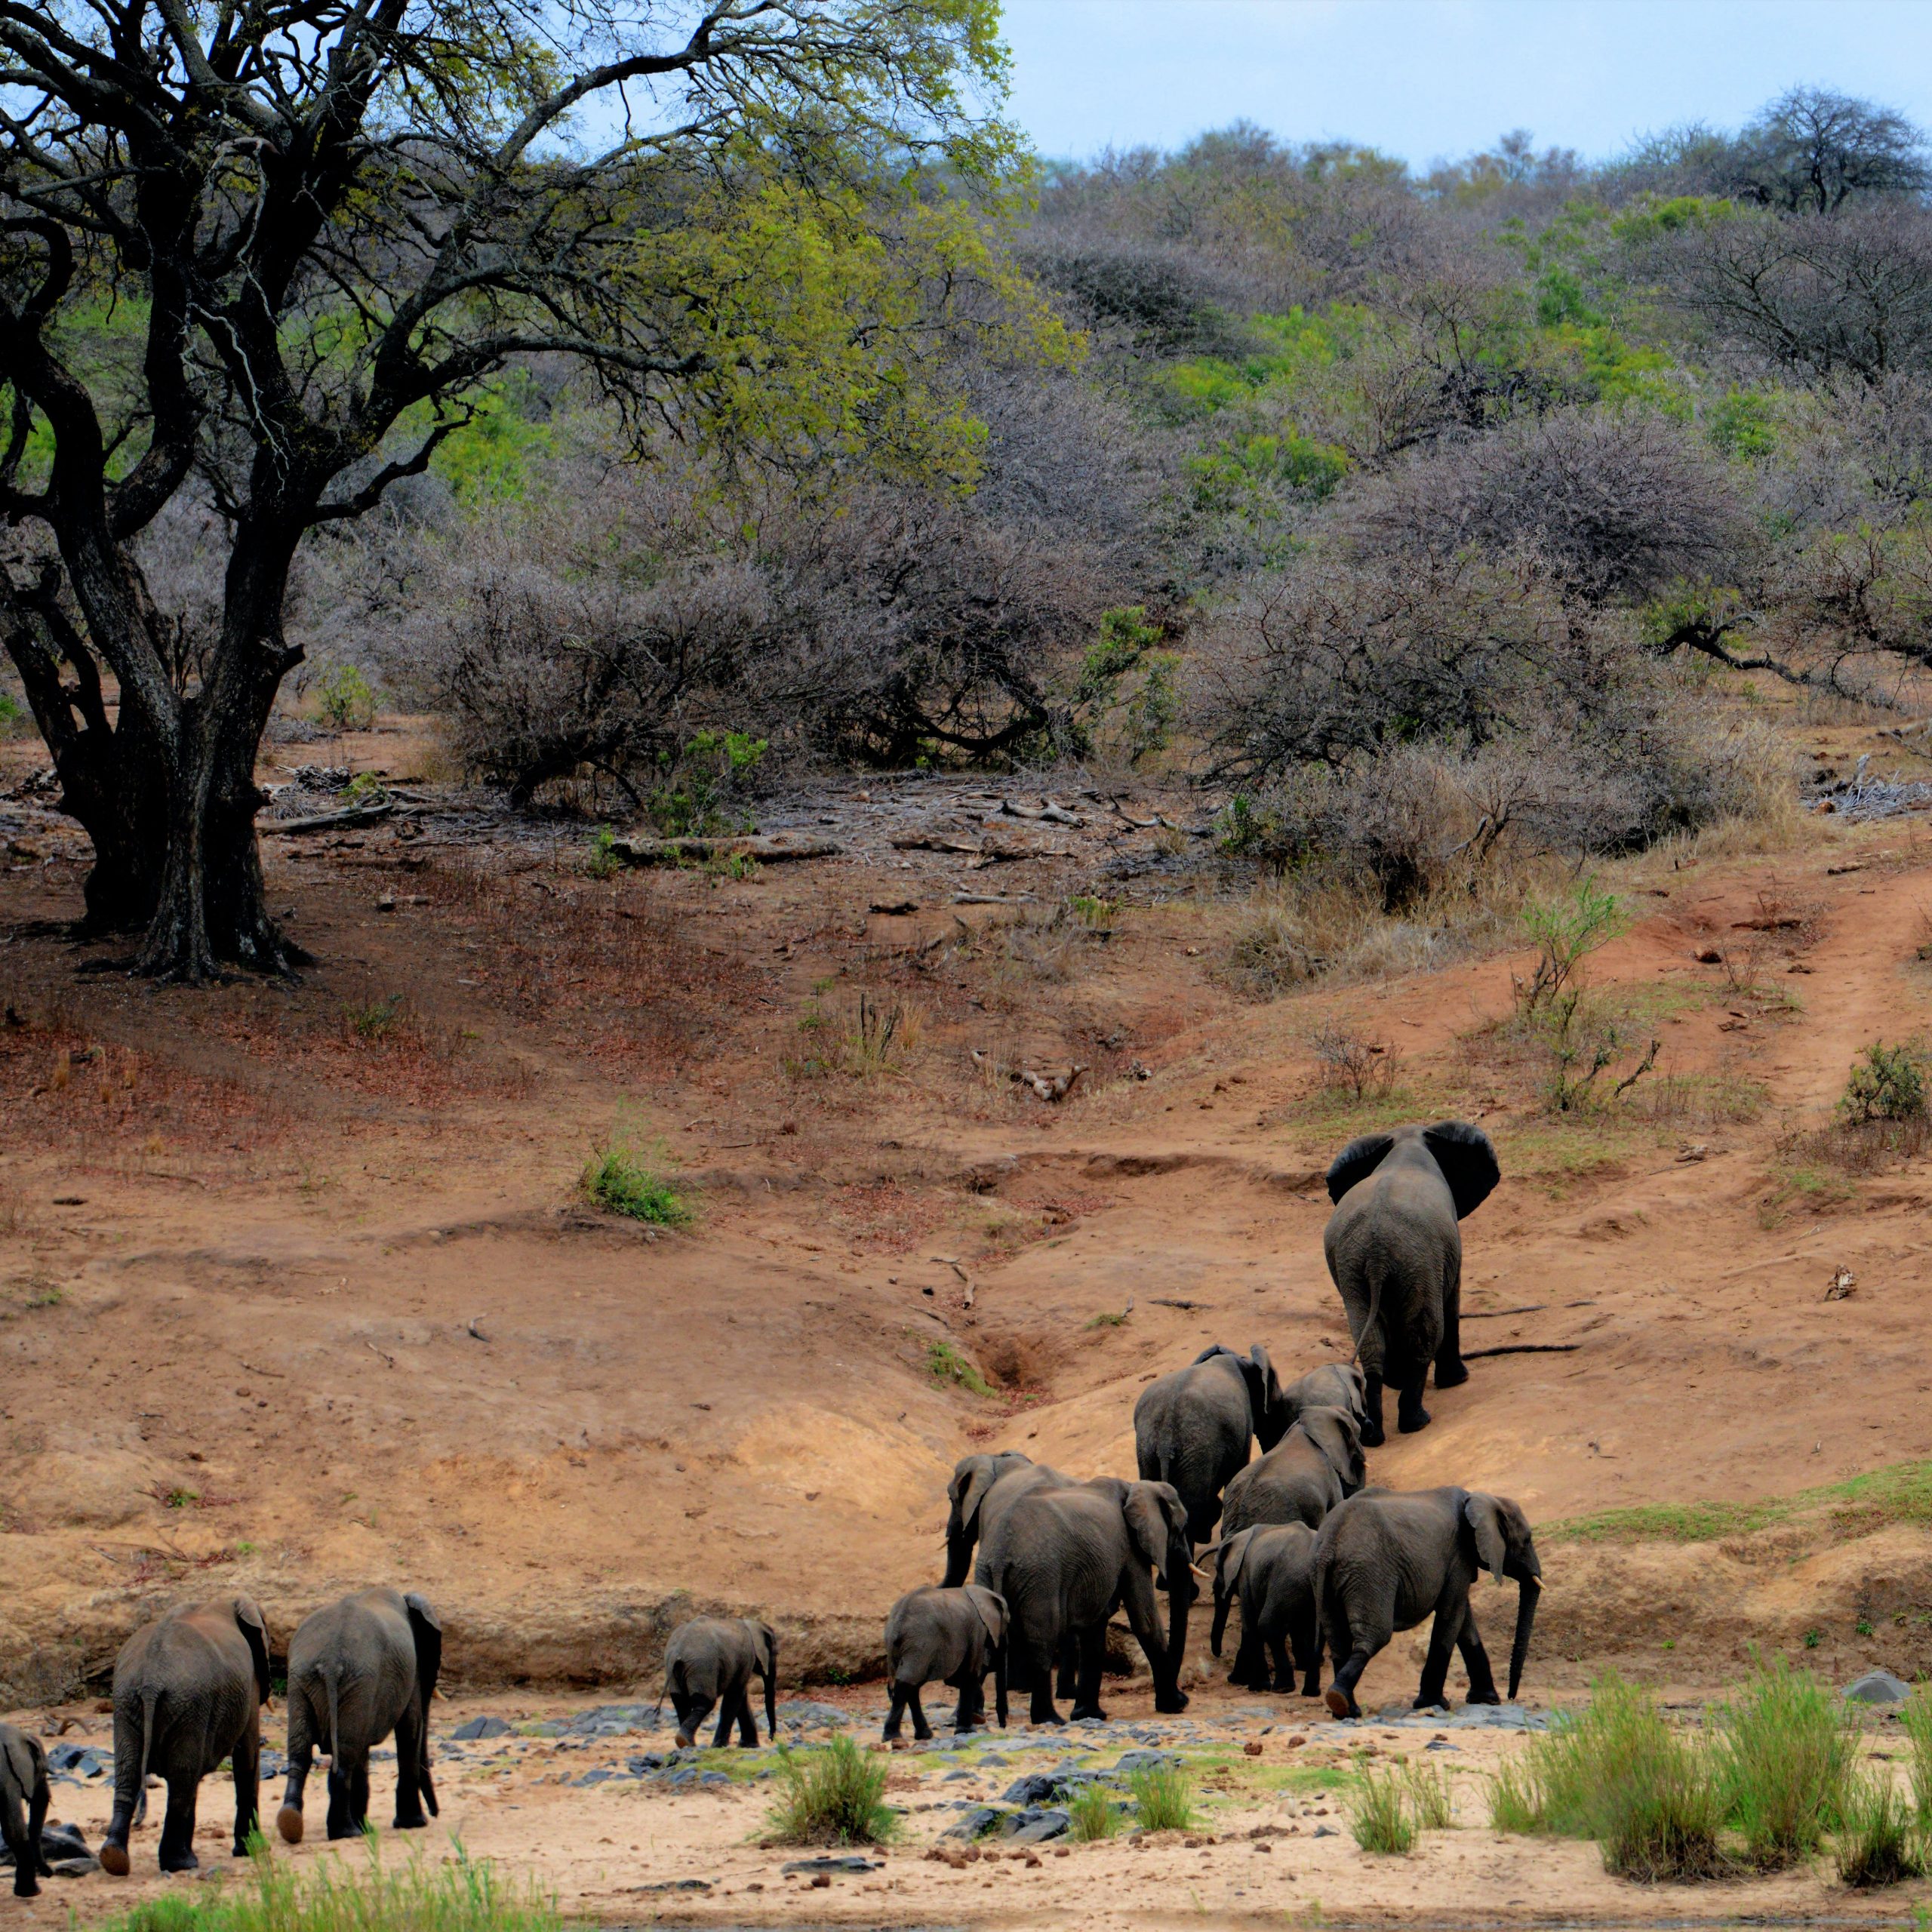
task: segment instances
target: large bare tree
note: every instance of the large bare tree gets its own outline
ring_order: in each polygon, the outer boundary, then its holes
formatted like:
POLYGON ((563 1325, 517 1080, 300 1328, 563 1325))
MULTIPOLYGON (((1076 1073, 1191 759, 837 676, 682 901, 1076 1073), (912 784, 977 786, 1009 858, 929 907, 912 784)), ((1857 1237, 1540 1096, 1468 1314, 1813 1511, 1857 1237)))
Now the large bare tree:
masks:
POLYGON ((670 418, 728 441, 823 457, 882 451, 930 472, 971 464, 971 426, 923 377, 924 354, 961 278, 1000 275, 969 205, 1011 183, 1017 151, 995 111, 1004 73, 992 0, 0 0, 0 629, 54 760, 65 805, 94 841, 88 922, 139 932, 141 971, 198 982, 229 963, 285 971, 300 957, 266 912, 255 837, 257 749, 282 682, 299 658, 282 623, 291 566, 307 532, 370 510, 394 481, 425 469, 496 374, 522 357, 561 354, 590 369, 634 426, 670 418), (184 491, 214 506, 228 538, 219 620, 198 635, 158 608, 140 565, 142 533, 184 491))

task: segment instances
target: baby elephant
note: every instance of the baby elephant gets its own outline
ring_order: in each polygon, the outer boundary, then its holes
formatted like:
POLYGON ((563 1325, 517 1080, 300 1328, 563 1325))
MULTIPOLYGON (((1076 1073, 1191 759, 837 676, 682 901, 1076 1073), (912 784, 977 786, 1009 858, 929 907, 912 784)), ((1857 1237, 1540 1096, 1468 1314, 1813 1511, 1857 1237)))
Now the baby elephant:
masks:
POLYGON ((51 1800, 45 1751, 39 1740, 8 1725, 0 1724, 0 1833, 14 1865, 14 1895, 24 1898, 38 1895, 38 1875, 52 1875, 42 1848, 41 1835, 51 1800))
POLYGON ((398 1781, 394 1825, 398 1829, 423 1828, 438 1810, 429 1768, 427 1719, 440 1668, 441 1636, 439 1623, 427 1601, 419 1594, 379 1588, 345 1598, 312 1614, 299 1626, 290 1645, 288 1670, 288 1776, 277 1828, 291 1845, 303 1840, 303 1795, 318 1745, 328 1752, 327 1833, 331 1840, 357 1835, 365 1826, 369 1804, 368 1760, 371 1749, 393 1731, 396 1738, 398 1781))
POLYGON ((681 1626, 672 1637, 665 1655, 666 1684, 677 1714, 677 1743, 681 1748, 693 1745, 698 1727, 715 1704, 719 1712, 713 1748, 726 1746, 735 1721, 741 1746, 755 1746, 759 1740, 748 1694, 749 1681, 755 1673, 763 1680, 768 1738, 775 1739, 776 1635, 768 1626, 755 1620, 697 1617, 681 1626))
POLYGON ((129 1873, 128 1837, 145 1810, 145 1781, 150 1771, 165 1780, 168 1796, 158 1851, 161 1870, 173 1873, 198 1868, 193 1844, 198 1783, 226 1760, 230 1761, 235 1800, 232 1854, 246 1857, 257 1821, 261 1707, 270 1682, 267 1632, 260 1611, 251 1598, 238 1597, 177 1607, 134 1632, 117 1656, 113 1675, 115 1794, 112 1815, 99 1855, 103 1869, 117 1878, 129 1873))
POLYGON ((995 1592, 976 1585, 954 1589, 925 1585, 900 1598, 890 1613, 884 1632, 891 1706, 882 1734, 888 1742, 900 1737, 903 1713, 910 1708, 916 1739, 927 1740, 934 1734, 921 1705, 920 1687, 937 1680, 953 1685, 959 1692, 954 1721, 956 1734, 969 1734, 984 1717, 983 1681, 989 1668, 995 1672, 997 1717, 1002 1729, 1008 1724, 1008 1612, 1004 1599, 995 1592))
POLYGON ((1321 1647, 1318 1611, 1313 1586, 1316 1532, 1303 1522, 1256 1526, 1238 1532, 1217 1546, 1211 1649, 1219 1657, 1229 1608, 1238 1598, 1241 1612, 1241 1637, 1235 1662, 1229 1673, 1229 1684, 1257 1690, 1293 1693, 1297 1669, 1302 1672, 1301 1695, 1312 1698, 1320 1693, 1321 1647))

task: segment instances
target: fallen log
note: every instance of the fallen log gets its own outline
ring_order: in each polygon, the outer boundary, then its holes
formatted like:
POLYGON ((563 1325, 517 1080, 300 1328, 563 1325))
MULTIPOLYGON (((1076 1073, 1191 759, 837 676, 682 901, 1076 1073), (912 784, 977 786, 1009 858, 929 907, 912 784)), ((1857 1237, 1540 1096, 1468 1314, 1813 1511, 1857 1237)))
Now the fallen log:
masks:
POLYGON ((1577 1352, 1581 1344, 1575 1343, 1512 1343, 1462 1351, 1464 1361, 1515 1354, 1577 1352))
POLYGON ((660 839, 615 839, 608 848, 614 857, 631 866, 666 865, 721 857, 745 857, 764 863, 841 856, 844 848, 832 840, 801 835, 771 834, 731 836, 687 835, 660 839))
POLYGON ((259 821, 259 829, 264 833, 291 835, 350 828, 374 823, 391 816, 398 809, 395 801, 385 801, 288 820, 259 821))

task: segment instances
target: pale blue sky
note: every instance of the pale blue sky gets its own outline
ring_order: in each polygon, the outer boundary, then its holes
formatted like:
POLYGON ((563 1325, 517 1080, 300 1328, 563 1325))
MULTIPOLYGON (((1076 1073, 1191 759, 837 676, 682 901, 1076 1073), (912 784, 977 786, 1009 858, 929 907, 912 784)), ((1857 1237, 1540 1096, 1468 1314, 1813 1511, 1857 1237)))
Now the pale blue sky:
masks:
POLYGON ((1005 34, 1015 58, 1011 112, 1045 157, 1086 158, 1107 145, 1177 146, 1195 134, 1245 117, 1290 140, 1343 137, 1377 146, 1419 167, 1479 148, 1512 127, 1528 128, 1539 146, 1569 146, 1595 159, 1620 151, 1635 134, 1694 118, 1732 127, 1795 82, 1824 85, 1880 100, 1932 127, 1932 0, 1004 0, 1005 34))

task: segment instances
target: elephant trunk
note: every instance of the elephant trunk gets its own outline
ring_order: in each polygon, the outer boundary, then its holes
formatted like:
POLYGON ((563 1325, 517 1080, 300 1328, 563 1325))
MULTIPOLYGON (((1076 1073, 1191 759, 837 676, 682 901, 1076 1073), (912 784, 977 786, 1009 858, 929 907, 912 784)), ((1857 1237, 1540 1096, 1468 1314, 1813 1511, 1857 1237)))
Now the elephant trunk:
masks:
POLYGON ((1008 1718, 1010 1635, 1003 1635, 995 1647, 994 1659, 996 1715, 1001 1730, 1007 1727, 1008 1718))
POLYGON ((1512 1701, 1516 1698, 1531 1641, 1533 1626, 1541 1589, 1540 1579, 1525 1576, 1521 1580, 1518 1607, 1511 1653, 1508 1695, 1512 1701))
POLYGON ((975 1538, 967 1531, 956 1509, 948 1522, 946 1534, 946 1564, 941 1587, 958 1589, 968 1582, 975 1538))
POLYGON ((1223 1638, 1234 1595, 1232 1589, 1224 1589, 1217 1578, 1214 1590, 1214 1606, 1211 1627, 1211 1651, 1217 1659, 1222 1656, 1223 1638))
POLYGON ((1184 1534, 1171 1538, 1165 1571, 1170 1604, 1167 1664, 1171 1683, 1177 1680, 1184 1657, 1190 1605, 1195 1593, 1190 1546, 1184 1534))
POLYGON ((774 1658, 772 1666, 764 1675, 764 1700, 767 1717, 767 1743, 775 1743, 777 1739, 775 1709, 776 1703, 776 1668, 774 1658))

